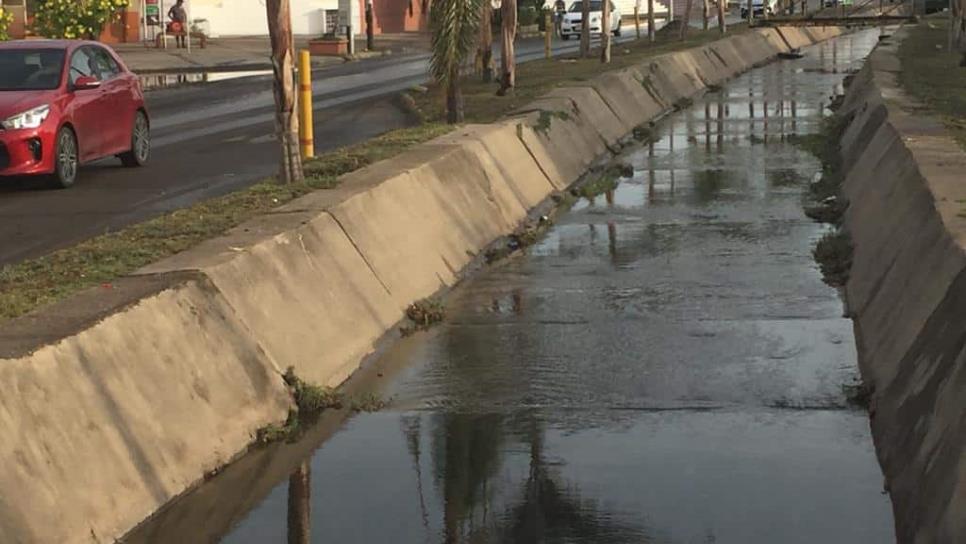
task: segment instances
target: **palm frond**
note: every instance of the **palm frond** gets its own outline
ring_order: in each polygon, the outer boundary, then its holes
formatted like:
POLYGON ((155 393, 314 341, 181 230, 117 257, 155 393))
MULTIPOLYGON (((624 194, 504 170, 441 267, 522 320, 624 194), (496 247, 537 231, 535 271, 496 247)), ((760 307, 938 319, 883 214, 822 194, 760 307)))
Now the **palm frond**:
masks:
POLYGON ((474 50, 478 36, 482 0, 434 0, 430 7, 430 26, 432 33, 432 56, 429 69, 436 81, 447 86, 451 79, 458 76, 459 68, 474 50))

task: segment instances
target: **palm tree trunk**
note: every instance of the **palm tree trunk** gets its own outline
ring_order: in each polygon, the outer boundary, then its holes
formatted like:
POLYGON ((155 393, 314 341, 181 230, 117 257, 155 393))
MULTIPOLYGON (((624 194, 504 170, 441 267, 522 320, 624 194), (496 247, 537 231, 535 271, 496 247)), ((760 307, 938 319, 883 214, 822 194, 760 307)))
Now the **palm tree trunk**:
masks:
POLYGON ((648 38, 651 43, 655 42, 656 38, 655 33, 654 0, 648 0, 648 38))
POLYGON ((693 1, 694 0, 686 0, 685 10, 681 24, 680 36, 681 40, 685 40, 688 32, 693 1))
POLYGON ((727 31, 727 28, 725 19, 725 15, 724 4, 725 0, 715 0, 716 2, 718 18, 718 25, 720 32, 723 36, 727 31))
POLYGON ((710 0, 703 0, 703 30, 706 31, 709 29, 710 9, 710 0))
POLYGON ((582 0, 582 7, 581 37, 580 48, 580 55, 582 58, 586 58, 590 56, 590 41, 591 43, 589 22, 590 16, 590 0, 582 0))
POLYGON ((277 136, 281 146, 281 153, 279 183, 290 183, 304 181, 299 140, 299 129, 296 106, 293 41, 289 0, 267 0, 266 5, 272 52, 272 61, 274 78, 275 115, 277 136))
POLYGON ((753 0, 747 0, 747 22, 750 27, 754 19, 753 6, 753 0))
POLYGON ((481 9, 480 34, 480 43, 478 55, 481 67, 482 80, 487 83, 492 81, 493 77, 493 52, 492 7, 490 1, 483 1, 481 9))
POLYGON ((447 122, 451 124, 462 123, 465 119, 464 101, 461 90, 459 67, 454 67, 447 84, 447 122))
POLYGON ((611 11, 610 6, 611 0, 603 0, 602 7, 601 34, 601 63, 609 63, 611 60, 611 31, 610 27, 611 11))
POLYGON ((517 0, 503 0, 502 7, 502 23, 501 86, 499 94, 504 95, 511 91, 515 86, 515 48, 514 44, 516 35, 517 25, 517 0))

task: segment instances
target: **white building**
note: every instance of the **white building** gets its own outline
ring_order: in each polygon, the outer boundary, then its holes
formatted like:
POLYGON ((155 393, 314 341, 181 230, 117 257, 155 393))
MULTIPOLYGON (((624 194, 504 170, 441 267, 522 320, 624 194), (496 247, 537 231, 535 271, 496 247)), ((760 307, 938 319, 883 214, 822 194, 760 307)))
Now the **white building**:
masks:
MULTIPOLYGON (((192 21, 205 20, 202 24, 207 27, 212 37, 225 36, 251 36, 268 34, 265 0, 186 0, 190 5, 190 17, 192 21)), ((325 30, 325 10, 339 10, 339 0, 291 0, 293 33, 299 35, 321 35, 325 30)), ((357 12, 354 26, 357 30, 363 28, 357 12)), ((166 7, 174 0, 165 0, 166 7)))

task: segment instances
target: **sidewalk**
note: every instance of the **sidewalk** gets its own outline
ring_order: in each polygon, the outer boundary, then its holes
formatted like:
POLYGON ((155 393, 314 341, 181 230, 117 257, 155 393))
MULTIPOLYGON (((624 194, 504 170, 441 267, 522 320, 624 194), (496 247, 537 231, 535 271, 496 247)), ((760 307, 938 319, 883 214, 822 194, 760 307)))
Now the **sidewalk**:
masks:
MULTIPOLYGON (((270 70, 270 44, 267 36, 251 36, 247 37, 228 37, 208 40, 206 48, 202 49, 196 41, 192 42, 191 52, 176 48, 173 40, 168 40, 168 49, 157 49, 153 42, 118 44, 114 48, 132 71, 142 74, 211 71, 237 71, 270 70)), ((376 50, 371 52, 365 51, 365 36, 356 37, 357 54, 352 60, 385 56, 429 52, 429 34, 407 33, 377 36, 375 40, 376 50)), ((313 68, 319 68, 343 63, 350 59, 339 57, 312 56, 313 68)), ((296 49, 306 48, 310 36, 295 36, 296 49)))

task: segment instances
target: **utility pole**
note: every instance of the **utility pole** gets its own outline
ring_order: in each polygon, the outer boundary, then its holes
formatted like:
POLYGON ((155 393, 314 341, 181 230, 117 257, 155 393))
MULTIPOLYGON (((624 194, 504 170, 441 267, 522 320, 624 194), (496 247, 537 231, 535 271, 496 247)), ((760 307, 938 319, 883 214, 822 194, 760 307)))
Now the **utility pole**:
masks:
POLYGON ((266 0, 266 6, 272 53, 271 57, 273 66, 276 130, 281 151, 279 182, 284 183, 302 182, 304 178, 299 141, 299 127, 296 111, 294 56, 290 6, 289 0, 266 0))

